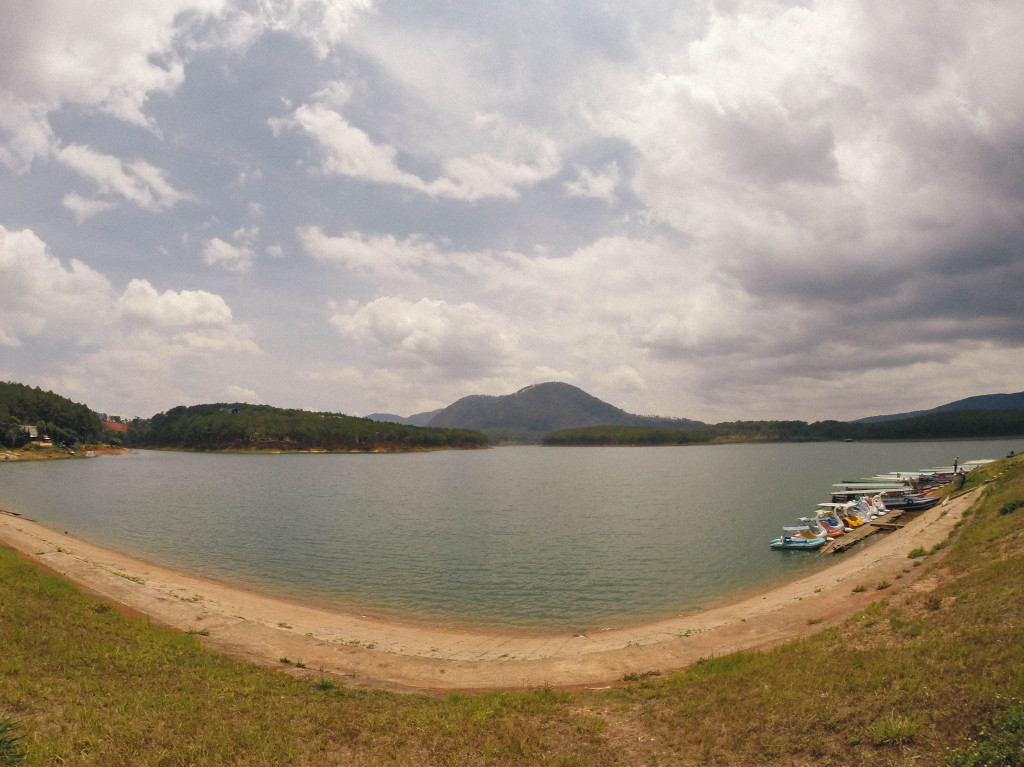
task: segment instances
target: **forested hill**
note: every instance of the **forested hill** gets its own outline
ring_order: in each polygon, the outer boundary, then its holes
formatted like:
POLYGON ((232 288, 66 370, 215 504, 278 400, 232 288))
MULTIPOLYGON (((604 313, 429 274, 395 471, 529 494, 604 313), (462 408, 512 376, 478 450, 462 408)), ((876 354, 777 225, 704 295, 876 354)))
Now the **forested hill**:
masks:
POLYGON ((544 435, 555 430, 578 427, 603 425, 660 427, 670 429, 699 426, 700 422, 690 420, 634 415, 607 403, 574 386, 559 382, 549 382, 529 386, 512 394, 500 396, 473 395, 460 399, 434 416, 429 422, 431 426, 456 426, 484 431, 493 439, 532 442, 540 442, 544 435))
POLYGON ((380 422, 340 414, 276 408, 271 406, 236 403, 220 403, 174 408, 142 422, 133 422, 130 442, 132 446, 208 450, 302 451, 307 450, 342 451, 408 451, 447 448, 483 448, 489 443, 485 435, 465 429, 426 428, 380 422))
POLYGON ((965 410, 934 413, 920 417, 874 423, 827 421, 808 423, 801 421, 753 421, 720 423, 696 428, 670 429, 627 427, 595 427, 556 431, 545 436, 542 444, 587 446, 608 445, 672 445, 753 442, 797 442, 806 441, 968 439, 1024 436, 1024 410, 965 410))
POLYGON ((19 383, 0 382, 0 445, 13 448, 23 446, 29 437, 23 426, 41 427, 41 431, 51 437, 54 442, 72 444, 98 441, 104 432, 99 416, 84 404, 76 403, 63 396, 19 383))
POLYGON ((1024 392, 1009 394, 1004 393, 974 396, 948 403, 931 409, 893 414, 872 416, 860 419, 857 423, 876 423, 917 417, 937 413, 968 410, 1024 410, 1024 392))

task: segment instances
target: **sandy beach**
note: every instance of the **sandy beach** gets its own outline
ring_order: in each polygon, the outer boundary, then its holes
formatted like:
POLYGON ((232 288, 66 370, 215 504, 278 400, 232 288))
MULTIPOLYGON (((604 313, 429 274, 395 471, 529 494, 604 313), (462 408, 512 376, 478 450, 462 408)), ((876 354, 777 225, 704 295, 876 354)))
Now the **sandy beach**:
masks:
POLYGON ((680 615, 655 622, 583 635, 523 635, 412 625, 302 605, 176 571, 80 540, 10 513, 0 513, 0 542, 125 611, 145 614, 155 623, 184 631, 205 632, 201 640, 211 650, 294 673, 330 677, 350 687, 433 692, 523 688, 549 686, 559 688, 604 687, 621 681, 626 674, 657 670, 665 674, 705 658, 742 650, 765 649, 838 623, 877 599, 907 588, 927 588, 919 575, 929 568, 913 566, 906 554, 918 547, 929 549, 946 538, 977 496, 979 490, 917 515, 898 531, 882 534, 834 557, 833 566, 759 594, 701 612, 680 615), (881 592, 875 587, 886 580, 893 585, 881 592))

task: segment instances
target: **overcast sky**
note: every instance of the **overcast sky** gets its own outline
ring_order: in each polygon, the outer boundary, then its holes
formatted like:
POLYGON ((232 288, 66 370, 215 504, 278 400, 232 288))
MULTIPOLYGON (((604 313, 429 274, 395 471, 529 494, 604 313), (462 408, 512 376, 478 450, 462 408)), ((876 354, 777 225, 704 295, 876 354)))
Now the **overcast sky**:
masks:
POLYGON ((42 386, 115 415, 146 417, 180 404, 243 401, 356 414, 384 411, 405 415, 441 407, 467 394, 506 394, 538 381, 564 380, 631 412, 718 421, 755 418, 843 419, 936 406, 965 396, 1024 390, 1024 4, 1013 0, 631 1, 505 0, 457 3, 408 0, 0 0, 0 379, 42 386))

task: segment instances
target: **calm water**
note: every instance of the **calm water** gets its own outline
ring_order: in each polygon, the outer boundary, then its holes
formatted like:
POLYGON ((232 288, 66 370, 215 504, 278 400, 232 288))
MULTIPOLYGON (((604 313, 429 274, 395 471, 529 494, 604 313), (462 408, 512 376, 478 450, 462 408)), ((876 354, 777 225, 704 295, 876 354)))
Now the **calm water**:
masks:
POLYGON ((524 447, 402 455, 220 455, 145 451, 93 460, 0 464, 0 506, 71 534, 183 570, 362 613, 397 614, 416 619, 552 630, 585 630, 696 609, 727 596, 825 565, 824 558, 805 552, 771 552, 767 541, 827 497, 831 483, 890 470, 911 470, 951 464, 953 459, 997 458, 1024 448, 1024 440, 904 443, 851 443, 635 448, 558 448, 524 447))

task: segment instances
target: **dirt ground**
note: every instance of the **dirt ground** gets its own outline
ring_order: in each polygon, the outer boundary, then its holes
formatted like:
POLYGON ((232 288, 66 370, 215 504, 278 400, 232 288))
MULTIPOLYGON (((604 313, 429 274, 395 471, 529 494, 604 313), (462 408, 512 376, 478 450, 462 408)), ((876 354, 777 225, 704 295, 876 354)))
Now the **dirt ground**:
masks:
POLYGON ((978 495, 976 491, 917 515, 898 531, 878 534, 870 545, 860 544, 834 557, 835 564, 816 573, 735 602, 654 622, 582 635, 533 635, 476 631, 460 627, 414 625, 370 616, 346 614, 279 599, 156 565, 75 538, 6 512, 0 514, 0 542, 125 611, 146 614, 156 623, 184 631, 201 632, 208 649, 294 673, 336 678, 347 686, 433 692, 543 687, 596 688, 617 684, 625 675, 655 670, 666 673, 705 658, 742 650, 765 649, 838 623, 879 598, 916 585, 924 567, 915 568, 906 555, 915 548, 930 549, 947 537, 978 495))

